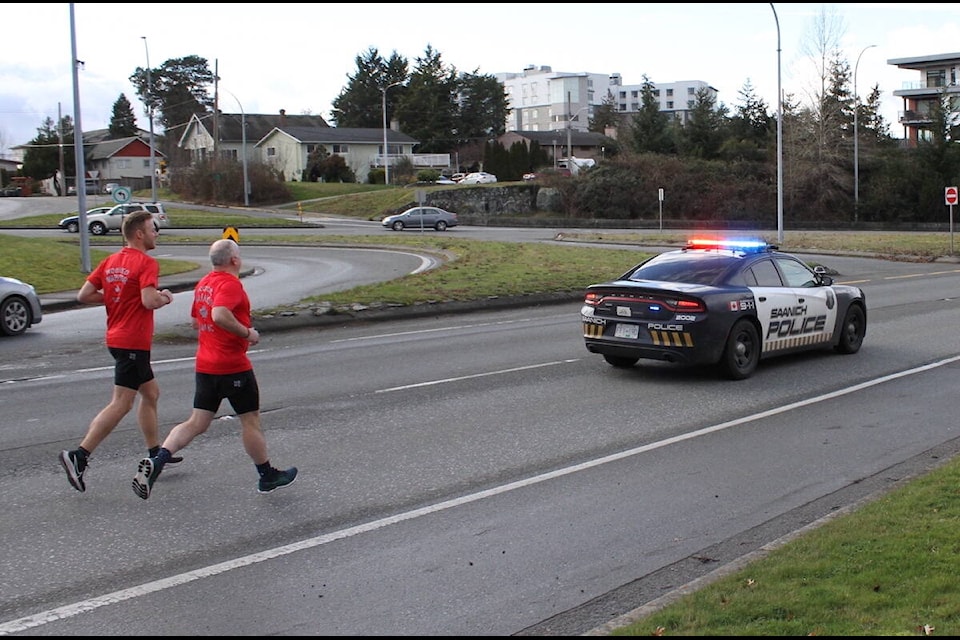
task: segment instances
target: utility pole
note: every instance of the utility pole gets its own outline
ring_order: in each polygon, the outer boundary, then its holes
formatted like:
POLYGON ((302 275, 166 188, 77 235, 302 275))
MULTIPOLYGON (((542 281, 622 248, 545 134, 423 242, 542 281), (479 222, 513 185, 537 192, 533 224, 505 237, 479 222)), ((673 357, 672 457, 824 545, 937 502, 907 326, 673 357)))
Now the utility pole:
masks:
POLYGON ((154 122, 152 89, 151 72, 149 58, 149 53, 146 36, 141 36, 144 42, 146 55, 147 73, 147 102, 149 123, 150 171, 152 202, 157 202, 156 167, 154 145, 154 122))

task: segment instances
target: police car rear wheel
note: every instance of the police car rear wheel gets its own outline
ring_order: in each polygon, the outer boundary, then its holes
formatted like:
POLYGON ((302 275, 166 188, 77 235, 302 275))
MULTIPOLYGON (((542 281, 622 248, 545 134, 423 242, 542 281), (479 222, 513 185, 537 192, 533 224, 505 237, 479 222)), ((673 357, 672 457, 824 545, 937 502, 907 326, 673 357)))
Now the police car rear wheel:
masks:
POLYGON ((866 322, 864 312, 859 306, 853 305, 847 311, 841 329, 841 333, 839 341, 836 347, 837 352, 845 354, 849 354, 856 353, 860 348, 864 339, 866 322))
POLYGON ((734 380, 742 380, 751 376, 759 363, 760 353, 759 335, 754 325, 746 320, 740 320, 733 327, 727 339, 723 354, 719 363, 721 371, 725 377, 734 380))

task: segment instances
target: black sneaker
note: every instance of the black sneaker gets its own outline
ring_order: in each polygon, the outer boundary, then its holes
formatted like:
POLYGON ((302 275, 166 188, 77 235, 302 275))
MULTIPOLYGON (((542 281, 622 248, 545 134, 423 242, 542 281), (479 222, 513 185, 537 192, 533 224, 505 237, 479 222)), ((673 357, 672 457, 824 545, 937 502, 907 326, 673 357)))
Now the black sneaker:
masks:
POLYGON ((83 474, 87 465, 74 451, 61 451, 59 458, 60 462, 67 474, 68 479, 71 485, 77 490, 81 492, 85 492, 85 484, 83 480, 83 474))
POLYGON ((132 482, 132 486, 134 493, 144 500, 148 499, 153 485, 162 470, 162 465, 157 464, 153 458, 144 458, 138 464, 138 471, 132 482))
POLYGON ((279 488, 290 485, 295 481, 298 471, 296 467, 294 467, 283 471, 274 469, 269 473, 259 479, 258 490, 259 493, 267 493, 279 488))
MULTIPOLYGON (((182 456, 173 456, 168 460, 167 464, 176 464, 182 462, 183 458, 182 456)), ((152 458, 156 458, 157 454, 159 451, 159 447, 156 447, 156 452, 153 450, 148 450, 148 456, 146 457, 152 458)))

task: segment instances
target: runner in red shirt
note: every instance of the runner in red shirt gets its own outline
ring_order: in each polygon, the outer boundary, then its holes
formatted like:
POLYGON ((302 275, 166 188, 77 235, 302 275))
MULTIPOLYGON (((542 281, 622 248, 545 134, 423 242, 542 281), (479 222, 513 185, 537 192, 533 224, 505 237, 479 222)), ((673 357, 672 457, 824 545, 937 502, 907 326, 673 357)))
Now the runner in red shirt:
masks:
POLYGON ((148 499, 153 486, 164 465, 174 460, 173 455, 209 428, 223 400, 227 399, 240 420, 244 450, 254 462, 259 475, 258 492, 266 493, 293 483, 299 473, 296 467, 280 471, 270 464, 260 418, 259 388, 247 351, 249 346, 259 343, 260 335, 252 325, 249 299, 239 278, 241 264, 240 247, 231 239, 222 239, 212 243, 209 254, 213 269, 196 286, 191 314, 193 326, 198 332, 196 363, 194 407, 190 417, 172 429, 157 453, 141 460, 132 485, 134 492, 143 499, 148 499))
POLYGON ((172 294, 169 289, 158 290, 159 263, 146 253, 155 248, 159 231, 150 212, 142 210, 127 215, 121 224, 126 246, 120 251, 105 258, 87 278, 77 296, 78 301, 87 304, 104 304, 107 316, 106 345, 115 362, 113 395, 111 401, 91 422, 85 436, 77 449, 61 452, 59 458, 71 485, 80 492, 85 491, 84 473, 88 465, 88 459, 96 448, 131 410, 138 395, 140 399, 136 417, 151 456, 159 450, 157 403, 159 396, 159 387, 152 370, 150 358, 154 325, 154 310, 172 303, 172 294))

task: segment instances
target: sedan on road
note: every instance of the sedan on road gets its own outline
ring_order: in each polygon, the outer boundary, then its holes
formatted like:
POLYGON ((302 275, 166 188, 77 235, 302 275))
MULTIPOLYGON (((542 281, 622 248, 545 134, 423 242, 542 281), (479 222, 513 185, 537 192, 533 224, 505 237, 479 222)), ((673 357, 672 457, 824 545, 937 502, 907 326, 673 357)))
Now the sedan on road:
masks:
POLYGON ((444 231, 451 227, 457 226, 458 222, 457 214, 437 207, 425 206, 411 208, 399 214, 384 217, 381 222, 384 227, 398 232, 408 228, 417 230, 422 229, 434 229, 438 231, 444 231))
MULTIPOLYGON (((122 221, 128 215, 136 211, 143 210, 149 211, 153 214, 154 222, 158 228, 165 228, 171 225, 162 205, 158 203, 137 203, 118 204, 111 207, 94 209, 87 212, 87 225, 90 232, 94 235, 103 235, 108 233, 112 230, 120 231, 122 227, 122 221)), ((79 220, 77 216, 71 216, 60 221, 59 226, 71 232, 77 232, 79 228, 79 220)))
POLYGON ((726 378, 738 380, 752 376, 761 358, 808 350, 831 349, 844 354, 856 353, 863 343, 867 324, 867 310, 864 292, 858 287, 835 284, 822 267, 811 269, 806 263, 761 240, 727 241, 709 239, 691 240, 685 248, 662 253, 643 262, 612 281, 588 286, 580 313, 586 350, 602 355, 612 367, 632 367, 642 358, 692 365, 715 365, 726 378))
POLYGON ((11 277, 0 277, 0 333, 9 336, 19 335, 25 332, 28 327, 41 322, 42 316, 42 309, 40 300, 33 286, 11 277))

